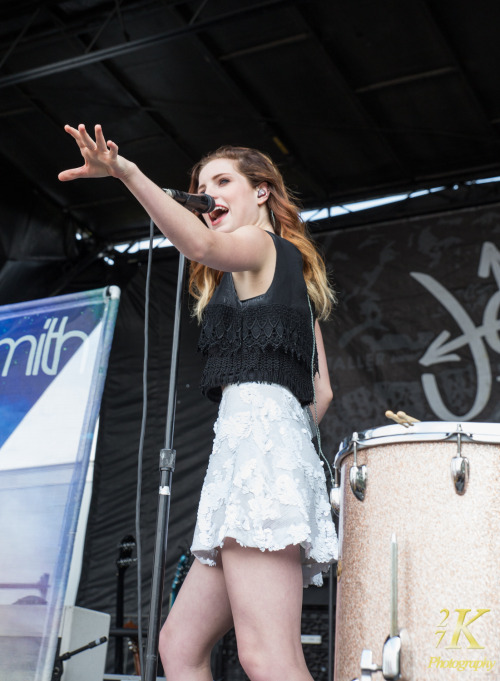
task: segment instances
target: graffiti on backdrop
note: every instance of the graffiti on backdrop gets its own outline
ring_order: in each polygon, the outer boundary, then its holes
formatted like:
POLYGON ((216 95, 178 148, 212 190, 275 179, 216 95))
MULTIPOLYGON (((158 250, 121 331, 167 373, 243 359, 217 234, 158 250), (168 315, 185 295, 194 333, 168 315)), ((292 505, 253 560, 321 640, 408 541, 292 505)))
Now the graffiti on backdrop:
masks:
POLYGON ((473 359, 476 375, 476 394, 472 405, 466 414, 460 415, 452 413, 443 400, 436 376, 432 373, 423 373, 421 377, 423 389, 427 400, 433 412, 442 420, 470 420, 479 415, 488 403, 491 393, 493 377, 488 351, 488 346, 492 351, 500 354, 500 340, 499 336, 500 324, 499 316, 500 300, 500 252, 492 242, 486 242, 482 245, 477 275, 484 279, 494 276, 498 290, 493 293, 484 308, 482 323, 476 326, 465 308, 446 287, 430 275, 418 272, 410 272, 411 276, 432 294, 451 316, 461 330, 460 334, 453 339, 449 331, 443 330, 430 344, 419 362, 424 368, 451 362, 461 362, 461 357, 457 354, 458 350, 468 346, 473 359))

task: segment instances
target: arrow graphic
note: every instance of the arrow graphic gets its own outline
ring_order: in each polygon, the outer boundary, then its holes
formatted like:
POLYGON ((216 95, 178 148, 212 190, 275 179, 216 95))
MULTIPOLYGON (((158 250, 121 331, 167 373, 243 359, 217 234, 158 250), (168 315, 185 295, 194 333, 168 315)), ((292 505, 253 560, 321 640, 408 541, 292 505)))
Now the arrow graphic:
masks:
POLYGON ((449 355, 445 354, 469 344, 473 356, 478 359, 484 356, 485 350, 481 335, 466 311, 456 298, 443 286, 430 275, 414 272, 409 274, 429 291, 443 306, 449 312, 463 332, 462 336, 445 344, 451 334, 447 331, 443 331, 433 342, 419 361, 422 365, 427 366, 445 361, 458 361, 460 357, 454 354, 449 355))
MULTIPOLYGON (((469 421, 482 411, 487 404, 491 391, 492 378, 489 360, 483 337, 484 335, 492 346, 500 346, 498 331, 500 327, 499 320, 495 318, 494 325, 491 324, 493 314, 497 314, 500 304, 500 290, 493 296, 486 308, 482 326, 476 328, 473 321, 460 303, 448 290, 432 277, 422 273, 413 272, 409 274, 430 292, 452 316, 462 331, 462 335, 450 341, 450 333, 444 330, 430 345, 419 363, 425 366, 452 361, 459 361, 460 357, 453 352, 466 345, 469 346, 476 369, 477 381, 477 389, 473 407, 464 415, 458 416, 449 411, 441 396, 436 377, 430 373, 422 374, 422 384, 426 397, 434 412, 443 420, 454 420, 458 418, 469 421)), ((500 253, 493 244, 486 242, 483 247, 479 269, 485 278, 491 270, 500 288, 500 253)))
MULTIPOLYGON (((446 362, 459 361, 463 358, 453 352, 463 347, 469 345, 469 339, 465 333, 448 342, 451 334, 447 331, 442 331, 437 337, 429 346, 419 362, 423 366, 429 366, 446 362)), ((489 345, 494 349, 499 351, 500 347, 498 343, 498 333, 500 330, 500 320, 496 319, 493 325, 487 323, 475 328, 478 338, 485 338, 489 345)))

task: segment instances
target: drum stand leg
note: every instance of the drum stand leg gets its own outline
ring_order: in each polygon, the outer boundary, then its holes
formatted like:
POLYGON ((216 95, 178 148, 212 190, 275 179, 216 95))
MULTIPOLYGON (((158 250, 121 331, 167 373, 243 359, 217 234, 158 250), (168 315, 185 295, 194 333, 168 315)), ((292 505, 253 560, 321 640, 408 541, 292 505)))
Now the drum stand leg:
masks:
POLYGON ((363 650, 361 656, 361 677, 352 681, 372 681, 372 674, 376 672, 381 672, 385 680, 392 681, 397 681, 400 677, 400 667, 401 639, 399 636, 387 637, 383 650, 383 658, 382 667, 373 663, 373 654, 371 650, 367 649, 363 650))
POLYGON ((352 681, 371 681, 373 673, 381 671, 384 679, 391 681, 397 681, 401 675, 401 639, 399 635, 398 628, 397 606, 398 600, 398 563, 397 556, 398 550, 396 536, 393 535, 391 541, 391 614, 390 633, 383 646, 382 663, 381 667, 373 663, 373 654, 371 650, 367 649, 362 649, 360 666, 361 668, 361 678, 352 681))
POLYGON ((361 656, 361 675, 360 679, 355 679, 352 681, 372 681, 372 673, 376 672, 381 671, 381 667, 373 663, 373 654, 371 650, 363 649, 361 656))

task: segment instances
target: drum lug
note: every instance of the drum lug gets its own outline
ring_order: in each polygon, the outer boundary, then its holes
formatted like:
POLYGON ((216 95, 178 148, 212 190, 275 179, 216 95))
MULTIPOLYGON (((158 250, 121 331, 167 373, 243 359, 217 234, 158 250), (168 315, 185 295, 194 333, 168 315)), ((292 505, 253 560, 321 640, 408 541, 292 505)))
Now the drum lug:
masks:
POLYGON ((456 491, 459 495, 463 495, 465 493, 469 477, 469 462, 467 458, 460 456, 452 458, 451 465, 451 473, 456 491))
POLYGON ((359 466, 351 466, 349 473, 350 485, 353 493, 359 501, 364 501, 367 483, 367 477, 368 477, 366 464, 359 466))
POLYGON ((330 489, 330 502, 333 512, 337 515, 339 515, 340 505, 340 487, 337 483, 330 489))
POLYGON ((400 672, 401 666, 400 662, 401 650, 401 639, 399 635, 387 637, 383 647, 382 664, 382 673, 385 679, 395 681, 400 678, 400 672))
POLYGON ((365 465, 357 466, 357 459, 358 433, 354 432, 352 437, 354 465, 350 468, 349 477, 351 489, 357 499, 364 502, 367 483, 367 476, 368 478, 367 468, 365 465))
POLYGON ((334 482, 332 487, 330 491, 330 502, 333 512, 337 515, 339 515, 340 505, 340 493, 339 472, 337 466, 334 469, 334 482))
POLYGON ((457 456, 452 458, 451 463, 451 475, 456 491, 459 495, 463 495, 465 493, 469 478, 469 474, 470 470, 469 461, 467 458, 462 456, 461 449, 463 432, 460 423, 457 426, 457 456))

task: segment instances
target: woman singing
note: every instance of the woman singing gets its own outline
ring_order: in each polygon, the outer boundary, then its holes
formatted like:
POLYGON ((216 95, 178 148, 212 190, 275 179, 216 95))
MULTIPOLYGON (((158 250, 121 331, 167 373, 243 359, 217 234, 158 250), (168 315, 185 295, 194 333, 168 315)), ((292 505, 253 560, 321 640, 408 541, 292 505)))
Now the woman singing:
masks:
POLYGON ((333 398, 318 319, 327 319, 335 296, 328 284, 324 264, 309 238, 277 168, 266 155, 248 148, 224 147, 202 159, 192 171, 190 192, 205 192, 215 198, 216 208, 201 220, 170 198, 129 161, 119 155, 117 144, 105 140, 101 127, 95 126, 95 141, 81 124, 78 128, 64 127, 77 142, 85 162, 83 166, 60 173, 60 180, 112 176, 122 181, 176 248, 191 260, 190 289, 196 300, 195 312, 202 326, 199 347, 207 359, 202 378, 202 394, 220 403, 213 447, 201 495, 192 548, 195 560, 160 634, 160 653, 167 681, 211 681, 210 654, 215 643, 234 625, 240 662, 251 681, 312 681, 303 656, 301 637, 302 586, 321 584, 323 573, 337 557, 337 540, 330 512, 323 467, 310 439, 333 398))

